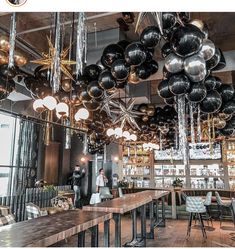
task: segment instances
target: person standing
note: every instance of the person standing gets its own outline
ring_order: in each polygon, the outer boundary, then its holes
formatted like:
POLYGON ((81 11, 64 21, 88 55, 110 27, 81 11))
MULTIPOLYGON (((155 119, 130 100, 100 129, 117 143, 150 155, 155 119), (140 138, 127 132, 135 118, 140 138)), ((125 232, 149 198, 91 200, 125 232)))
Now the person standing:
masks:
POLYGON ((99 171, 99 175, 97 176, 96 183, 96 191, 99 192, 99 188, 102 187, 104 187, 108 182, 108 180, 104 173, 104 169, 102 167, 99 171))
POLYGON ((76 164, 75 169, 73 173, 73 189, 75 193, 74 204, 75 207, 77 207, 79 203, 79 201, 81 198, 81 181, 82 179, 85 175, 85 169, 80 170, 80 166, 76 164))

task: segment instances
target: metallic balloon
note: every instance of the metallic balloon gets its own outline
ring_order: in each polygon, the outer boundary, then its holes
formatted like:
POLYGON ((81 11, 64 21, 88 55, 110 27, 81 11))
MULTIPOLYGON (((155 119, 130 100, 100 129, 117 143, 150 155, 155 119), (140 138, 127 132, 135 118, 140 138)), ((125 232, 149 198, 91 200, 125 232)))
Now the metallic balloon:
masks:
POLYGON ((100 87, 105 90, 111 91, 109 90, 114 90, 116 85, 116 82, 111 72, 109 72, 111 71, 107 69, 103 71, 100 74, 98 82, 100 87))
POLYGON ((199 55, 203 57, 205 61, 209 60, 210 59, 214 56, 215 52, 215 47, 214 43, 210 40, 208 39, 204 39, 202 43, 202 46, 200 52, 199 50, 199 55))
POLYGON ((158 95, 163 98, 165 99, 172 98, 174 96, 170 90, 169 87, 169 81, 167 80, 161 80, 163 81, 159 82, 157 92, 158 90, 158 95))
POLYGON ((217 91, 213 90, 212 90, 208 92, 207 91, 207 96, 204 98, 200 104, 200 108, 202 112, 207 113, 214 113, 220 109, 222 103, 222 99, 220 95, 217 91))
POLYGON ((72 83, 70 79, 66 77, 62 78, 61 84, 61 88, 66 92, 70 92, 72 89, 72 83))
POLYGON ((222 129, 220 131, 224 137, 225 136, 229 137, 232 136, 234 133, 234 128, 228 125, 227 125, 222 129))
POLYGON ((124 51, 122 47, 116 44, 110 44, 104 49, 103 54, 101 60, 101 61, 105 66, 110 67, 112 67, 111 66, 115 60, 120 59, 122 59, 124 56, 124 51))
POLYGON ((148 106, 147 104, 141 104, 138 109, 140 112, 145 113, 147 112, 148 106))
POLYGON ((162 15, 162 19, 163 29, 166 30, 170 29, 174 27, 177 21, 177 16, 176 12, 163 12, 162 15))
POLYGON ((214 77, 216 81, 215 90, 219 89, 221 87, 222 83, 221 79, 219 77, 215 76, 214 77))
POLYGON ((195 26, 200 29, 203 34, 204 34, 206 40, 208 37, 208 28, 206 24, 201 20, 197 19, 193 19, 195 20, 190 21, 190 25, 191 24, 195 26))
POLYGON ((8 79, 12 79, 16 76, 17 72, 17 68, 16 67, 12 68, 8 68, 8 64, 2 64, 4 65, 0 65, 0 76, 1 76, 8 79))
POLYGON ((169 88, 171 92, 175 95, 178 95, 186 93, 190 88, 190 82, 187 76, 183 74, 178 74, 170 77, 169 82, 169 88))
POLYGON ((140 36, 140 41, 144 46, 148 48, 152 48, 158 45, 159 42, 161 38, 161 34, 159 29, 155 26, 147 26, 143 31, 140 36))
POLYGON ((139 82, 139 77, 137 75, 135 70, 131 70, 128 78, 128 83, 134 84, 138 84, 139 82))
POLYGON ((219 49, 220 53, 220 60, 218 64, 216 64, 218 65, 214 67, 213 70, 214 71, 220 70, 224 68, 225 66, 226 68, 226 61, 222 51, 220 50, 222 49, 219 49))
POLYGON ((98 80, 99 75, 101 71, 101 69, 98 65, 94 64, 93 64, 86 66, 84 69, 84 73, 83 73, 85 77, 88 77, 86 78, 90 81, 93 81, 98 80))
POLYGON ((216 83, 216 78, 210 75, 211 76, 209 76, 205 79, 204 84, 206 88, 208 91, 213 90, 215 89, 217 84, 216 83))
POLYGON ((224 120, 219 119, 219 122, 214 123, 214 126, 219 129, 223 129, 226 125, 226 121, 224 120))
POLYGON ((158 70, 159 67, 157 61, 153 60, 152 59, 149 63, 149 67, 150 69, 151 75, 155 74, 158 70))
POLYGON ((195 76, 199 74, 200 74, 205 71, 206 67, 205 61, 201 56, 197 55, 192 55, 194 56, 187 57, 184 61, 184 69, 187 75, 190 76, 195 76))
POLYGON ((172 35, 171 40, 172 47, 174 52, 178 55, 184 57, 190 56, 197 53, 200 50, 204 36, 200 30, 201 29, 199 29, 193 25, 189 24, 187 24, 187 25, 179 27, 172 35))
POLYGON ((217 66, 220 61, 221 55, 220 50, 217 48, 215 48, 215 52, 212 58, 206 61, 206 66, 208 70, 212 70, 213 69, 217 66))
POLYGON ((204 80, 207 75, 207 70, 206 69, 200 73, 196 75, 188 75, 189 79, 193 82, 199 82, 204 80))
POLYGON ((126 80, 129 75, 130 69, 130 65, 129 67, 124 59, 118 59, 112 64, 111 68, 111 72, 114 78, 118 80, 122 80, 120 81, 126 80))
POLYGON ((79 96, 79 100, 82 101, 89 101, 93 98, 88 94, 87 89, 86 91, 85 89, 81 91, 79 96))
POLYGON ((145 47, 140 43, 138 42, 134 42, 127 46, 127 47, 125 51, 125 57, 126 61, 129 65, 138 66, 143 63, 146 59, 145 47))
POLYGON ((95 99, 91 99, 90 101, 83 101, 83 103, 84 107, 88 109, 90 111, 94 111, 98 110, 101 106, 101 102, 96 101, 95 99))
POLYGON ((27 58, 21 53, 19 51, 15 51, 14 54, 14 61, 15 65, 18 65, 16 66, 21 67, 27 64, 28 62, 27 58))
POLYGON ((0 65, 7 64, 8 64, 9 60, 9 58, 6 52, 2 50, 0 50, 0 65))
POLYGON ((164 99, 164 102, 168 105, 173 105, 175 102, 174 97, 172 97, 170 98, 164 99))
POLYGON ((0 49, 6 52, 8 52, 10 48, 10 46, 9 37, 5 36, 6 35, 1 35, 0 38, 0 49))
POLYGON ((151 70, 149 66, 149 64, 145 63, 141 64, 140 66, 136 67, 136 74, 138 78, 144 80, 150 77, 151 75, 151 70))
POLYGON ((168 72, 173 73, 177 73, 183 70, 184 66, 184 60, 182 59, 183 58, 178 56, 173 53, 169 54, 165 59, 165 68, 166 68, 168 72))
POLYGON ((117 43, 117 44, 122 47, 125 52, 126 47, 130 44, 130 42, 126 40, 122 40, 117 43))
POLYGON ((148 115, 144 115, 142 118, 143 122, 147 122, 149 118, 149 116, 148 115))
POLYGON ((188 92, 188 97, 189 101, 197 103, 200 102, 206 97, 207 93, 206 87, 201 83, 196 83, 192 85, 189 94, 188 92))

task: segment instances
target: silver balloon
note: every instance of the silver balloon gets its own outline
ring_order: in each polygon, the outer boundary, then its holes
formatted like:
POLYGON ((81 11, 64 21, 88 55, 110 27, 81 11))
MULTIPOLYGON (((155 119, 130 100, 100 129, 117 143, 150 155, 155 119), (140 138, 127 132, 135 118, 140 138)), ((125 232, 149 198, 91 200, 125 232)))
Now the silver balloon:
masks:
POLYGON ((172 73, 176 73, 182 71, 183 69, 184 62, 182 58, 178 56, 173 53, 172 53, 168 55, 165 60, 165 68, 166 68, 168 72, 172 73))
POLYGON ((197 75, 187 75, 189 79, 193 82, 199 82, 205 79, 205 78, 207 74, 207 70, 206 69, 197 75))
POLYGON ((203 41, 201 50, 199 51, 199 55, 203 57, 205 61, 209 60, 210 59, 214 56, 215 52, 215 47, 214 43, 210 40, 208 39, 204 39, 203 41))
POLYGON ((192 56, 191 56, 185 59, 184 64, 184 69, 187 75, 191 80, 192 77, 195 81, 195 78, 202 78, 201 80, 205 79, 201 76, 206 76, 206 65, 205 61, 202 57, 197 54, 192 56), (199 76, 201 77, 198 77, 199 76))

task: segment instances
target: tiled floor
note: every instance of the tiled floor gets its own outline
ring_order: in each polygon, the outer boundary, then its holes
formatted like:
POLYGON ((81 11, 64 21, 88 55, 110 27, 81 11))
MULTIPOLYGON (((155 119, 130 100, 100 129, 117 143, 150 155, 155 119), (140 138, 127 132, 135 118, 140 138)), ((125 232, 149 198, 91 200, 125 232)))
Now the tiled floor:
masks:
MULTIPOLYGON (((208 237, 206 241, 203 241, 202 233, 198 226, 193 227, 191 232, 191 236, 187 241, 186 238, 187 220, 172 220, 168 219, 166 223, 166 228, 159 228, 155 229, 155 239, 153 240, 147 239, 147 247, 231 247, 235 246, 235 241, 231 239, 231 233, 234 233, 234 239, 235 237, 235 229, 232 222, 223 222, 222 226, 220 229, 218 220, 213 222, 213 227, 206 227, 207 237, 208 237)), ((123 244, 131 239, 131 217, 127 215, 122 218, 122 242, 123 244)), ((56 244, 55 246, 62 247, 77 247, 77 236, 73 236, 65 243, 64 241, 56 244)), ((114 246, 114 223, 115 222, 111 221, 110 231, 111 235, 111 246, 114 246)), ((103 246, 103 226, 99 226, 99 246, 103 246)), ((86 237, 86 246, 90 247, 90 235, 88 230, 86 237)), ((138 227, 140 224, 138 221, 138 227)), ((149 228, 148 224, 146 228, 149 228)))

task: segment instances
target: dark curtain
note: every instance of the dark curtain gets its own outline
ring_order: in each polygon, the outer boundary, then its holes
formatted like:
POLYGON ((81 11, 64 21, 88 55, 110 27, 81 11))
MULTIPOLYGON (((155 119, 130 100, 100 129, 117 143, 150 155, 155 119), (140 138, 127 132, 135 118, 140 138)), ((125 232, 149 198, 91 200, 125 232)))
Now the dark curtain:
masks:
POLYGON ((20 127, 20 131, 18 143, 18 148, 16 164, 17 167, 15 171, 13 187, 14 194, 21 194, 25 193, 25 189, 29 187, 34 187, 37 178, 38 156, 39 141, 39 137, 41 126, 37 124, 27 120, 21 120, 20 127))

